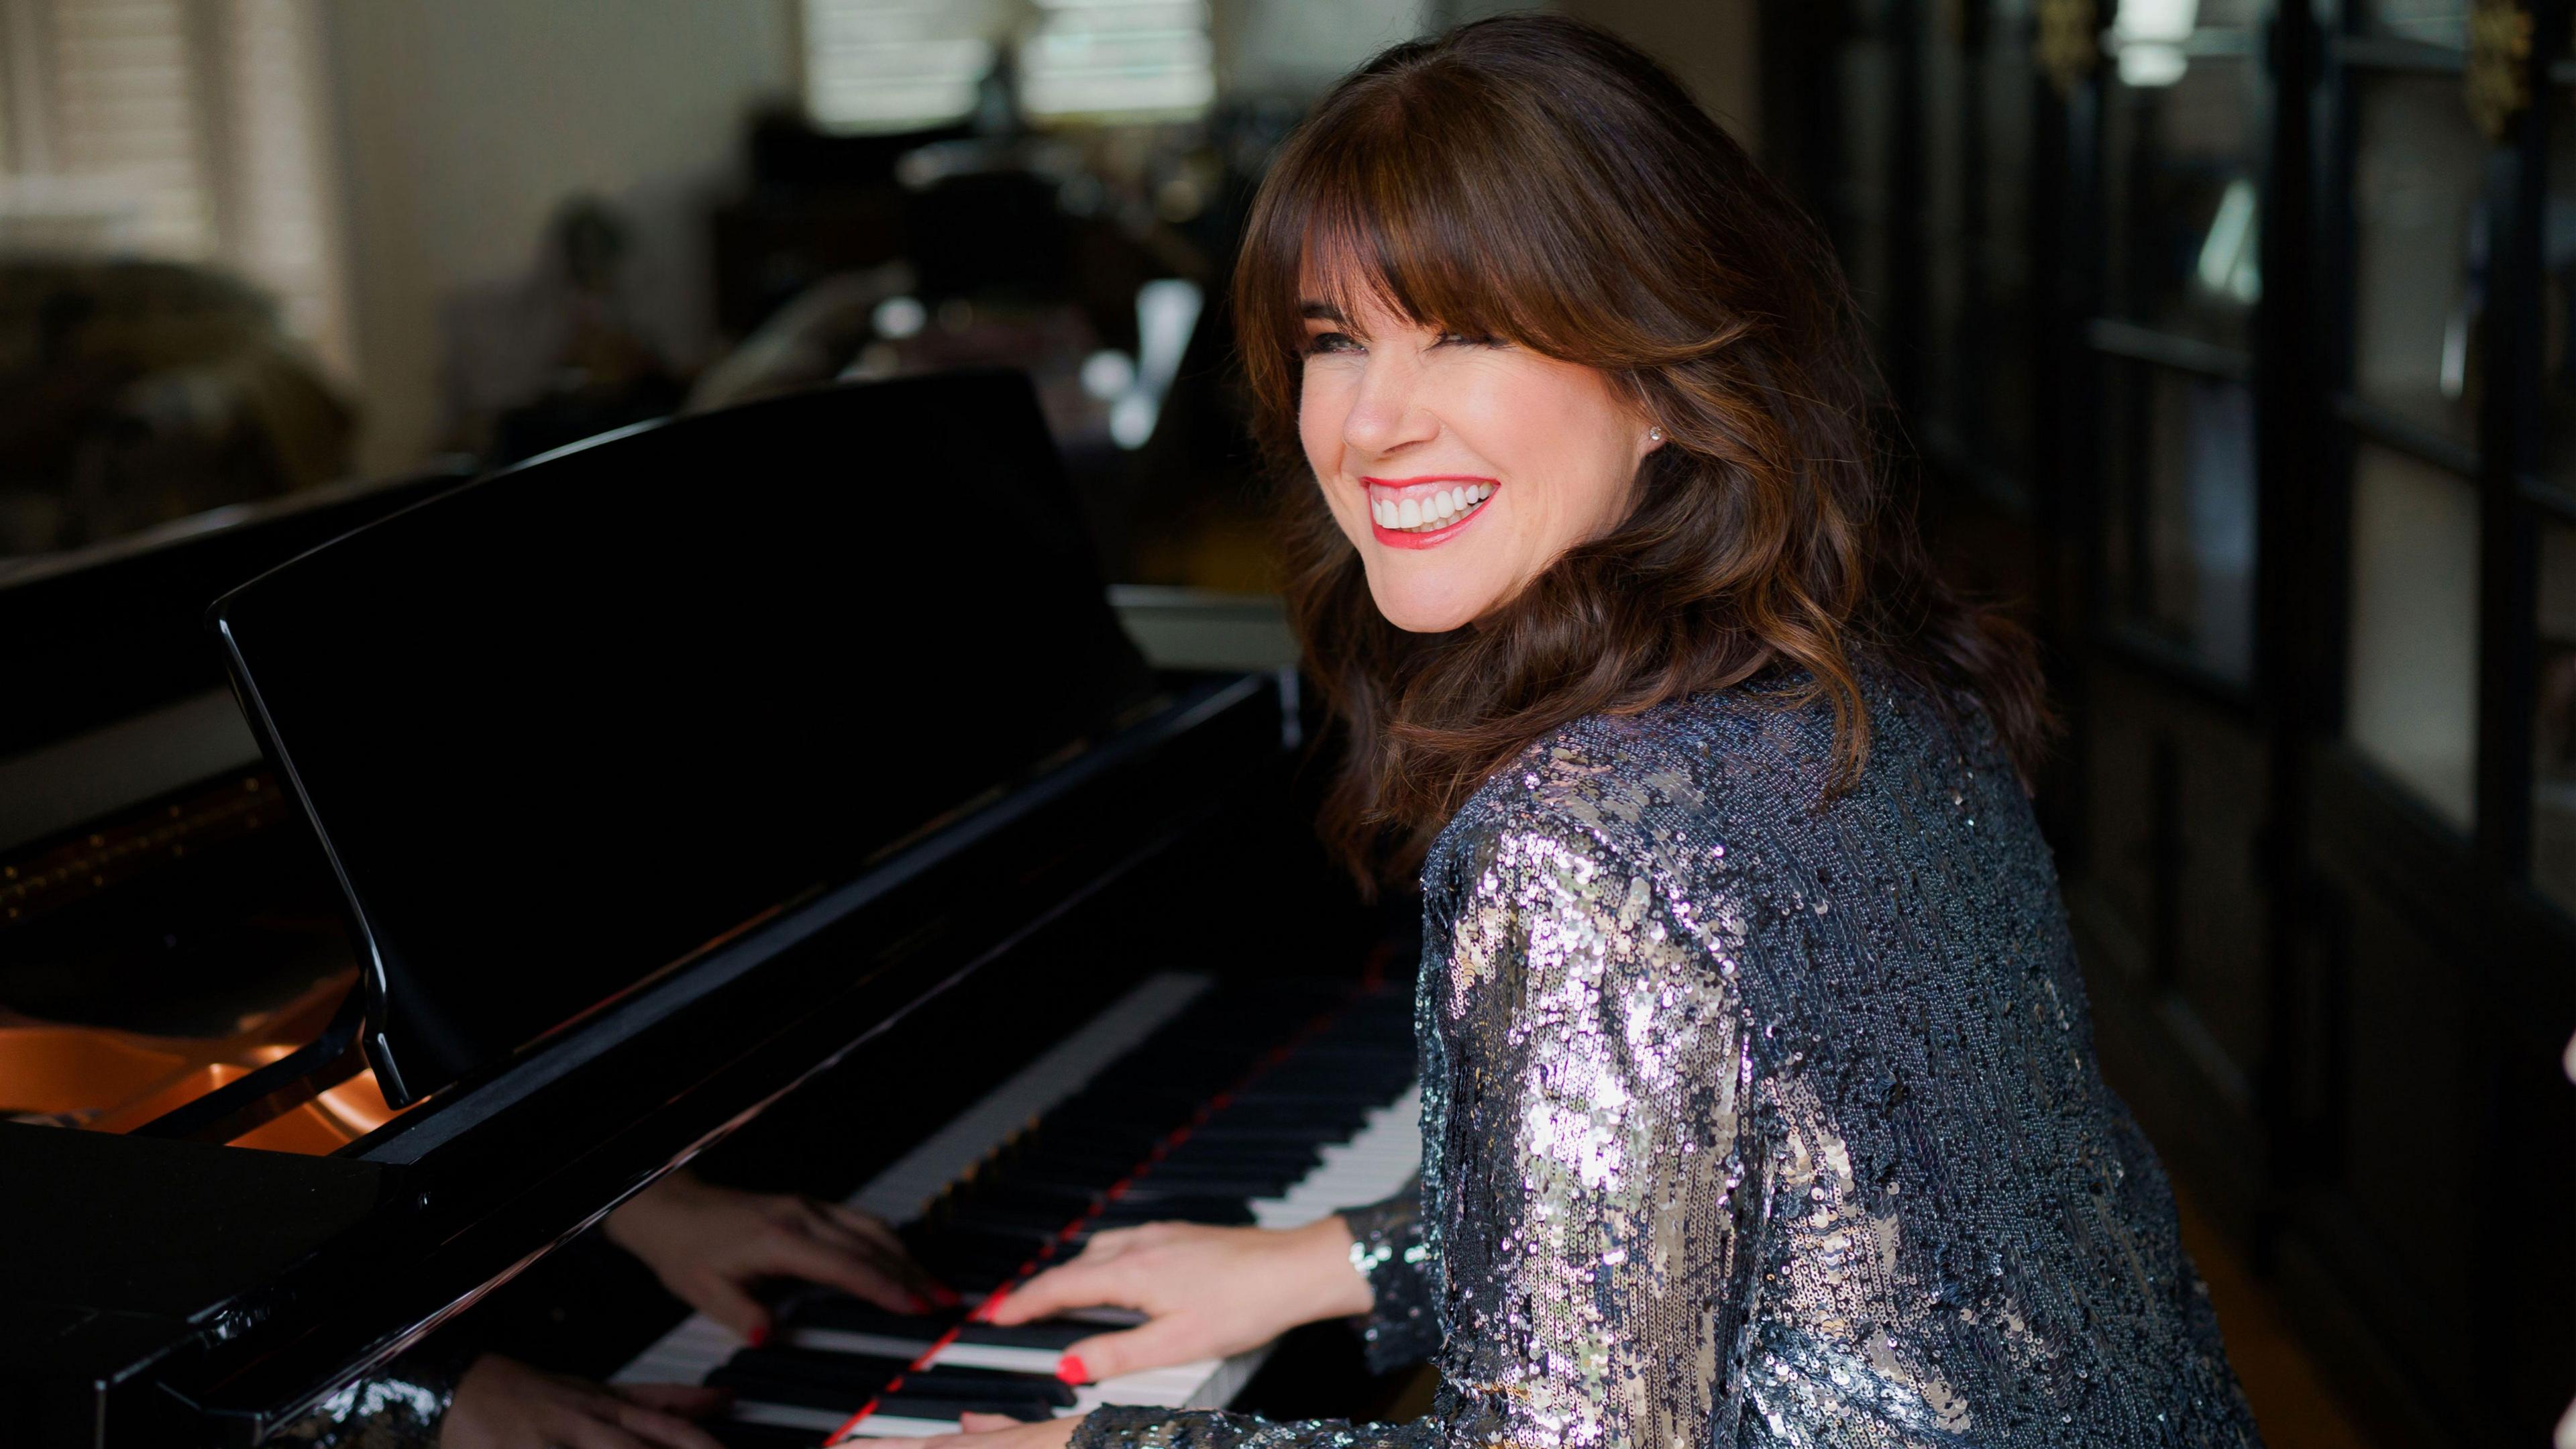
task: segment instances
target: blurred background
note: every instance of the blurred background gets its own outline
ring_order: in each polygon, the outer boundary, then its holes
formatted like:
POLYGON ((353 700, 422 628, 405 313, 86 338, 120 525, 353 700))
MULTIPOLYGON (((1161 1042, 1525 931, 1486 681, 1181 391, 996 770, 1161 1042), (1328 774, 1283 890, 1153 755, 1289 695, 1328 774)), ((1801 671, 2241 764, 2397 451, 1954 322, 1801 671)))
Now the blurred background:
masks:
MULTIPOLYGON (((1827 223, 1868 316, 1935 546, 1960 584, 2017 603, 2045 643, 2070 731, 2039 792, 2094 985, 2104 1063, 2173 1167, 2231 1347, 2274 1446, 2543 1444, 2576 1382, 2576 1099, 2560 1069, 2576 1008, 2576 76, 2566 0, 1561 0, 1655 51, 1827 223)), ((828 380, 998 362, 1034 375, 1114 580, 1223 593, 1258 617, 1271 580, 1265 498, 1229 379, 1222 298, 1237 224, 1272 148, 1331 79, 1390 42, 1512 7, 1448 0, 0 0, 0 586, 318 490, 494 466, 623 424, 828 380)))

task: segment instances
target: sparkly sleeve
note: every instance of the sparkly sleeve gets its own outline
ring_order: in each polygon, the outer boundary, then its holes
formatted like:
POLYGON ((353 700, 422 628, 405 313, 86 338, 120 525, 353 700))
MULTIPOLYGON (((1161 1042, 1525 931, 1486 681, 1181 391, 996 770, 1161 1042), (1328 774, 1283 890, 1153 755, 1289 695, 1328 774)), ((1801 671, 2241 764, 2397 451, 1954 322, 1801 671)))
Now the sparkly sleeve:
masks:
POLYGON ((454 1355, 415 1351, 333 1392, 304 1416, 281 1429, 269 1442, 304 1449, 434 1449, 467 1359, 454 1355))
POLYGON ((1729 1442, 1727 1394, 1755 1305, 1757 1242, 1770 1157, 1755 1111, 1730 949, 1738 921, 1721 909, 1714 927, 1576 826, 1543 824, 1491 829, 1452 855, 1432 924, 1445 938, 1426 985, 1424 1227, 1441 1328, 1436 1412, 1419 1424, 1273 1423, 1236 1414, 1100 1410, 1075 1434, 1074 1449, 1483 1449, 1499 1445, 1638 1447, 1729 1442))
POLYGON ((1420 1212, 1420 1185, 1418 1176, 1395 1195, 1369 1206, 1344 1210, 1342 1216, 1353 1237, 1352 1264, 1371 1286, 1374 1303, 1359 1325, 1369 1369, 1378 1373, 1427 1359, 1439 1344, 1437 1321, 1432 1308, 1420 1212))

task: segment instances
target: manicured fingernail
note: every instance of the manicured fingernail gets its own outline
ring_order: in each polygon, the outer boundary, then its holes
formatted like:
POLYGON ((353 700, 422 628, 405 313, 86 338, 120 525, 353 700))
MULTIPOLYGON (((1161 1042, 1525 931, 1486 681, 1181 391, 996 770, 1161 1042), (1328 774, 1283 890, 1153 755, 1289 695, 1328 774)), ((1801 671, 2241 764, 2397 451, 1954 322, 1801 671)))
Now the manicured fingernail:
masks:
POLYGON ((944 1307, 956 1307, 962 1303, 962 1296, 954 1289, 942 1283, 932 1283, 929 1291, 934 1302, 944 1307))
POLYGON ((918 1314, 924 1314, 931 1311, 933 1304, 926 1298, 918 1294, 912 1294, 907 1297, 908 1308, 911 1313, 918 1314))
POLYGON ((1092 1377, 1085 1363, 1079 1356, 1068 1353, 1061 1357, 1056 1372, 1058 1378, 1069 1384, 1082 1385, 1092 1382, 1092 1377))
POLYGON ((770 1330, 766 1325, 753 1327, 745 1337, 750 1347, 757 1348, 763 1347, 770 1338, 770 1330))

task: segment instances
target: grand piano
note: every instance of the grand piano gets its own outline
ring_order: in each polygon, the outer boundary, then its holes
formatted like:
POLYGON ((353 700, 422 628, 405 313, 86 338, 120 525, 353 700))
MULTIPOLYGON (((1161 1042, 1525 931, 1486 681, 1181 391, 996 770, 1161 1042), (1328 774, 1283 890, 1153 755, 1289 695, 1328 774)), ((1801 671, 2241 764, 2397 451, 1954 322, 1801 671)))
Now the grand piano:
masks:
POLYGON ((443 472, 298 500, 0 576, 0 1438, 42 1444, 260 1444, 397 1354, 488 1347, 604 1379, 713 1381, 734 1394, 714 1432, 742 1449, 945 1432, 965 1410, 1062 1415, 1105 1401, 1363 1411, 1385 1387, 1317 1376, 1356 1358, 1317 1340, 1292 1379, 1254 1355, 1076 1388, 1052 1376, 1057 1353, 1103 1321, 991 1326, 977 1307, 1107 1226, 1160 1217, 1289 1225, 1396 1188, 1417 1162, 1404 929, 1337 888, 1304 829, 1293 674, 1155 667, 1120 627, 1025 380, 983 373, 834 388, 615 433, 477 480, 443 472), (782 1283, 775 1340, 755 1349, 683 1309, 589 1231, 619 1202, 684 1164, 728 1182, 846 1199, 892 1220, 964 1302, 913 1318, 782 1283))

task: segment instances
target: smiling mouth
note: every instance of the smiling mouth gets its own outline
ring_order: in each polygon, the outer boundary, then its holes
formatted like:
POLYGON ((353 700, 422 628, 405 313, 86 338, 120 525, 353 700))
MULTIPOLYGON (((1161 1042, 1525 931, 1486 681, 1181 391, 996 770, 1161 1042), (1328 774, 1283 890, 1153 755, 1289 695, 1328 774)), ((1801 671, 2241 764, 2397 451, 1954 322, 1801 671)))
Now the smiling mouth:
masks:
POLYGON ((1416 486, 1395 487, 1367 479, 1370 511, 1377 526, 1390 532, 1427 534, 1451 527, 1479 509, 1494 492, 1497 484, 1488 480, 1444 480, 1444 486, 1426 490, 1416 486))

